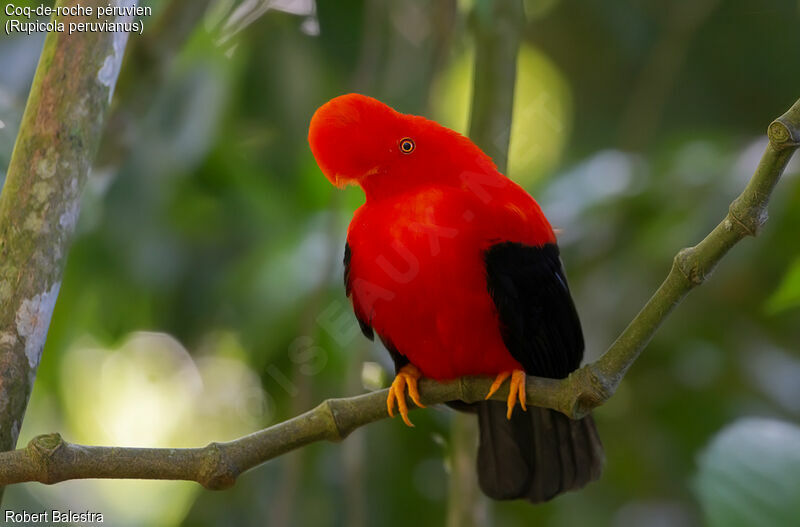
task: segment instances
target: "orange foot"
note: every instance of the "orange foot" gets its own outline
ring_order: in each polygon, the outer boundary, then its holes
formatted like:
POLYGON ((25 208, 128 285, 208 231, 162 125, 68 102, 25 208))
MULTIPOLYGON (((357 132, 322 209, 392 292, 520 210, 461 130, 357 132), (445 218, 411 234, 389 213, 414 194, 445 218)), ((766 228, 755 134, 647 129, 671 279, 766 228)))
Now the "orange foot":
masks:
POLYGON ((487 401, 497 391, 502 384, 509 376, 511 377, 509 390, 509 394, 507 400, 507 419, 511 418, 512 412, 518 399, 523 410, 526 411, 526 396, 525 383, 526 375, 523 370, 513 370, 513 372, 503 372, 497 375, 496 379, 491 386, 489 392, 486 397, 487 401))
POLYGON ((391 386, 387 400, 387 409, 390 416, 394 418, 394 412, 395 400, 397 403, 398 409, 405 424, 410 427, 414 426, 408 418, 408 410, 405 392, 406 384, 408 387, 408 394, 416 406, 421 407, 425 407, 420 400, 417 384, 422 375, 418 368, 411 364, 407 364, 400 369, 395 378, 391 386))

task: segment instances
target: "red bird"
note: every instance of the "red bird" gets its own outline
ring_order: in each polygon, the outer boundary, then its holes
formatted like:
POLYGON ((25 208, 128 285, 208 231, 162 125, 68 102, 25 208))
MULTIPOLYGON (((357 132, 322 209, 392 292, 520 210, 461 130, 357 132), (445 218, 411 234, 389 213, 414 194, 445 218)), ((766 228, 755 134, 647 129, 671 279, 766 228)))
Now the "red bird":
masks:
POLYGON ((554 232, 535 200, 519 186, 499 172, 491 159, 466 137, 423 117, 399 113, 376 99, 350 93, 333 99, 318 109, 310 122, 309 141, 312 152, 323 174, 337 187, 357 183, 366 194, 366 202, 353 214, 345 247, 345 287, 364 335, 371 339, 377 334, 393 358, 397 371, 386 403, 391 416, 396 403, 405 423, 410 426, 405 391, 417 406, 421 406, 416 384, 421 375, 442 381, 468 375, 496 376, 487 399, 510 377, 508 402, 487 401, 470 405, 454 402, 453 407, 477 413, 480 427, 478 462, 479 483, 486 494, 496 499, 525 498, 535 503, 547 500, 564 491, 577 489, 600 476, 604 453, 591 416, 575 421, 554 410, 533 408, 525 412, 525 375, 563 378, 579 366, 584 348, 581 326, 567 284, 554 232), (518 399, 523 411, 513 412, 518 399))

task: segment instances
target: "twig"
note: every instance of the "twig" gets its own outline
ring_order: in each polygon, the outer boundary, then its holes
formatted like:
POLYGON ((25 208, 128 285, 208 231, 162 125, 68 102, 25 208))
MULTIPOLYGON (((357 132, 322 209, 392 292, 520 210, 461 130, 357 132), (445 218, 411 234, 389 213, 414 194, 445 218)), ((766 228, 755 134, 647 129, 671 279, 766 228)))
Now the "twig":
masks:
POLYGON ((568 415, 581 416, 602 403, 613 394, 622 378, 669 314, 693 288, 703 283, 711 274, 719 262, 732 247, 746 236, 756 236, 768 217, 767 206, 772 192, 791 157, 800 144, 800 99, 786 113, 771 123, 768 129, 768 145, 753 176, 744 190, 731 204, 725 218, 698 245, 680 250, 674 259, 672 267, 667 277, 655 293, 608 350, 596 361, 578 370, 576 376, 587 379, 578 383, 584 387, 592 386, 592 390, 583 390, 572 402, 568 415))
MULTIPOLYGON (((96 478, 193 480, 210 489, 229 488, 242 472, 266 461, 316 441, 341 441, 357 428, 387 417, 386 405, 387 389, 349 398, 327 400, 306 413, 268 428, 230 442, 210 444, 202 448, 177 449, 159 448, 130 448, 85 446, 68 443, 58 434, 40 435, 31 440, 25 449, 0 453, 0 485, 31 481, 54 483, 71 479, 96 478)), ((445 383, 424 379, 420 381, 420 393, 424 404, 431 405, 457 399, 473 402, 483 399, 491 384, 491 378, 473 377, 445 383)), ((561 381, 532 378, 528 385, 528 399, 532 404, 549 405, 556 399, 549 395, 561 391, 561 381)), ((508 388, 499 391, 493 398, 504 400, 508 388)))

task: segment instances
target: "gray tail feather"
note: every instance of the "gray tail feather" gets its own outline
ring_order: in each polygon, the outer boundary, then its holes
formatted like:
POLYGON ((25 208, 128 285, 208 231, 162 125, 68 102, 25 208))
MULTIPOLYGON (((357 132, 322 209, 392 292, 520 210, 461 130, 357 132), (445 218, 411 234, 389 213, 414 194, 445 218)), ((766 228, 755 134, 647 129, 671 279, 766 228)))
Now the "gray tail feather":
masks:
POLYGON ((485 401, 477 404, 480 434, 478 457, 478 475, 481 488, 489 497, 500 500, 524 498, 535 504, 546 501, 564 492, 579 489, 600 477, 604 460, 603 448, 592 417, 588 416, 578 420, 572 420, 559 412, 545 408, 529 407, 526 412, 517 407, 509 421, 506 417, 506 404, 498 401, 485 401))

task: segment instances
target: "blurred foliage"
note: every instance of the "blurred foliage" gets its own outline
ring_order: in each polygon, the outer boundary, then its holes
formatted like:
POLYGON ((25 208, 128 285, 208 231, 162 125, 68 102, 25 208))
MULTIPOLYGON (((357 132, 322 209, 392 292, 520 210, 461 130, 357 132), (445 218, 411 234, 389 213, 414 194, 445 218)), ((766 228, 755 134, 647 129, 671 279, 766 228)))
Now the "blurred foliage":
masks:
POLYGON ((748 418, 738 421, 722 430, 702 454, 699 460, 700 468, 695 484, 700 497, 709 527, 754 527, 782 525, 792 525, 800 515, 800 479, 796 476, 800 471, 800 427, 772 419, 748 418))
MULTIPOLYGON (((515 178, 520 184, 528 186, 539 179, 552 173, 560 161, 572 121, 569 87, 555 66, 538 49, 525 45, 519 52, 517 77, 509 154, 509 173, 518 174, 515 178)), ((474 52, 467 48, 441 76, 432 93, 434 112, 434 118, 442 124, 467 135, 472 87, 474 52)))
POLYGON ((770 312, 775 313, 789 309, 800 307, 800 260, 796 260, 790 267, 778 288, 768 300, 766 306, 770 312))
MULTIPOLYGON (((325 398, 357 394, 364 361, 390 367, 386 351, 359 336, 342 288, 340 262, 347 221, 364 197, 355 189, 336 192, 320 174, 306 144, 307 124, 317 106, 334 96, 355 89, 377 97, 405 112, 429 115, 463 131, 470 89, 470 1, 288 0, 267 4, 218 0, 157 82, 147 86, 147 105, 132 128, 111 127, 107 134, 122 134, 124 150, 93 171, 22 437, 58 430, 73 441, 180 446, 226 439, 289 417, 325 398)), ((798 4, 795 0, 671 2, 527 1, 526 41, 520 60, 509 176, 525 184, 561 232, 560 244, 592 358, 605 349, 664 277, 677 249, 695 242, 715 225, 752 173, 763 150, 765 126, 800 96, 798 4)), ((609 460, 602 480, 537 508, 524 503, 494 503, 491 513, 496 525, 700 526, 711 505, 700 507, 691 482, 723 491, 723 483, 703 478, 716 446, 697 457, 720 430, 743 416, 760 416, 797 423, 800 418, 800 313, 796 299, 800 181, 795 160, 770 206, 771 218, 760 237, 737 246, 708 283, 684 301, 627 376, 617 395, 595 413, 609 460)), ((419 525, 442 525, 445 513, 449 409, 436 408, 415 414, 413 430, 394 420, 373 424, 339 445, 317 444, 245 474, 231 491, 213 493, 182 482, 71 482, 52 487, 29 484, 7 489, 5 508, 83 507, 106 512, 115 525, 403 525, 412 510, 419 525)), ((0 36, 0 182, 9 157, 43 38, 0 36)), ((160 0, 143 36, 130 38, 130 46, 142 45, 168 1, 160 0)), ((760 500, 741 501, 756 510, 760 500)))

